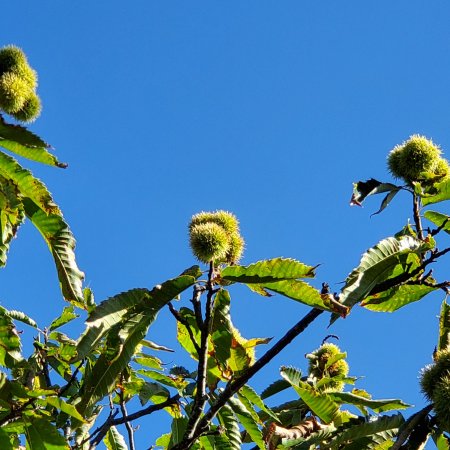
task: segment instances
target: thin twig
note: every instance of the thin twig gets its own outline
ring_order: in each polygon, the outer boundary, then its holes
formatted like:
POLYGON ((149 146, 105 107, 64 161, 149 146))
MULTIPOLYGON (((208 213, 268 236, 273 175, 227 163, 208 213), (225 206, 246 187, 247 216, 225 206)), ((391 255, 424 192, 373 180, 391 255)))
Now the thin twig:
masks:
POLYGON ((0 427, 17 418, 28 406, 33 404, 37 399, 35 398, 31 398, 17 408, 13 408, 9 414, 1 419, 0 422, 0 427))
POLYGON ((422 226, 420 214, 420 199, 418 195, 414 193, 413 194, 413 212, 414 220, 416 227, 416 231, 419 239, 422 240, 424 239, 422 226))
POLYGON ((192 330, 190 325, 186 319, 174 308, 171 302, 169 302, 168 305, 170 311, 177 321, 185 327, 189 335, 190 339, 198 354, 201 352, 200 347, 197 342, 195 338, 192 330))
POLYGON ((160 410, 178 403, 180 397, 178 394, 160 403, 152 405, 142 410, 136 412, 132 414, 122 417, 116 419, 115 416, 119 413, 116 411, 108 417, 108 419, 99 427, 93 432, 87 440, 91 440, 90 450, 94 450, 99 443, 100 443, 111 427, 127 423, 160 410))
MULTIPOLYGON (((134 436, 134 432, 133 428, 130 423, 131 422, 126 422, 125 425, 127 431, 130 450, 135 450, 134 436)), ((119 392, 120 406, 122 414, 123 417, 127 417, 128 415, 125 403, 122 389, 120 389, 119 392)))
POLYGON ((223 391, 211 407, 198 423, 189 436, 185 436, 182 441, 173 447, 172 450, 187 450, 193 445, 196 439, 208 431, 211 422, 219 410, 226 404, 228 400, 244 386, 248 381, 251 378, 265 366, 300 334, 307 329, 307 328, 315 319, 321 315, 324 311, 319 309, 313 309, 307 314, 295 325, 276 343, 259 359, 239 377, 227 385, 223 391))
POLYGON ((203 324, 203 322, 201 306, 200 300, 201 296, 205 289, 204 287, 195 284, 194 289, 194 293, 193 297, 191 301, 193 305, 195 315, 198 328, 202 330, 203 324))
POLYGON ((440 226, 430 232, 430 235, 433 236, 437 235, 438 233, 444 229, 450 219, 450 217, 447 217, 440 226))

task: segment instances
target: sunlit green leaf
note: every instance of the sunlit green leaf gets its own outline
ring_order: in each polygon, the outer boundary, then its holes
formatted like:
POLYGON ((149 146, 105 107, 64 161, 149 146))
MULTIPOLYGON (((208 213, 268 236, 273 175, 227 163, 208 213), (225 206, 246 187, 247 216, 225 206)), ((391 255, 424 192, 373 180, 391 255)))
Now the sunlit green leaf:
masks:
POLYGON ((436 432, 432 434, 432 436, 433 440, 438 450, 449 450, 450 448, 450 443, 443 433, 438 433, 436 432))
POLYGON ((44 400, 46 403, 71 416, 75 418, 81 422, 84 422, 84 418, 79 413, 74 406, 66 402, 60 398, 56 396, 46 396, 44 400))
POLYGON ((29 199, 24 199, 23 202, 26 215, 37 228, 44 238, 53 256, 56 266, 62 292, 65 299, 78 307, 85 308, 82 287, 84 275, 79 269, 76 264, 74 251, 75 245, 75 240, 68 226, 59 213, 47 213, 43 210, 35 203, 29 199))
POLYGON ((290 383, 283 379, 281 380, 277 380, 269 385, 266 389, 265 388, 261 394, 261 398, 264 399, 274 395, 290 387, 290 383))
POLYGON ((373 311, 384 312, 393 312, 406 305, 419 300, 437 288, 423 285, 401 285, 368 297, 361 302, 361 306, 373 311))
POLYGON ((190 355, 194 360, 198 360, 198 356, 196 348, 194 344, 195 341, 198 347, 200 344, 200 330, 198 326, 194 311, 186 307, 182 307, 179 312, 180 317, 182 318, 184 323, 177 321, 177 340, 181 345, 190 355), (191 335, 188 330, 188 327, 191 332, 194 339, 194 343, 192 340, 191 335))
POLYGON ((303 281, 295 280, 286 280, 270 283, 263 283, 261 286, 268 290, 290 298, 306 305, 326 310, 330 310, 330 307, 325 304, 321 296, 319 291, 303 281))
POLYGON ((159 382, 165 385, 176 389, 181 390, 189 383, 182 378, 169 376, 153 370, 141 370, 137 370, 137 373, 154 380, 159 382))
POLYGON ((169 390, 160 384, 153 382, 145 382, 141 388, 139 394, 139 398, 141 405, 145 405, 149 400, 156 404, 161 403, 168 399, 170 395, 169 390))
POLYGON ((437 225, 437 227, 450 234, 450 216, 434 211, 425 211, 424 216, 426 218, 436 225, 437 225))
POLYGON ((231 446, 232 450, 240 450, 242 441, 238 421, 232 410, 230 406, 225 405, 218 411, 218 418, 220 423, 225 430, 225 433, 231 446))
POLYGON ((359 266, 353 270, 347 278, 340 296, 340 302, 351 308, 354 305, 362 301, 371 291, 376 285, 388 279, 397 266, 407 259, 408 255, 412 253, 419 254, 429 249, 429 245, 421 241, 410 236, 404 236, 399 239, 391 237, 383 240, 363 254, 359 266))
POLYGON ((0 146, 28 159, 50 165, 63 168, 67 167, 67 164, 61 163, 58 161, 56 157, 48 152, 50 145, 45 142, 40 138, 22 126, 7 124, 0 114, 0 146))
POLYGON ((327 394, 316 391, 313 387, 299 379, 298 374, 288 369, 282 369, 280 372, 282 377, 289 382, 300 397, 317 416, 325 423, 331 423, 339 411, 339 407, 327 394))
POLYGON ((179 417, 181 418, 177 418, 173 419, 171 427, 171 436, 168 448, 172 447, 181 441, 184 435, 186 428, 188 420, 186 417, 179 417))
POLYGON ((49 331, 52 331, 62 326, 79 317, 79 315, 74 312, 74 307, 72 306, 68 306, 64 307, 63 311, 59 317, 53 320, 49 327, 49 331))
POLYGON ((387 399, 373 400, 357 395, 353 394, 349 392, 329 392, 328 396, 334 401, 341 404, 348 404, 358 406, 362 406, 371 408, 374 412, 379 413, 394 410, 398 410, 405 409, 411 407, 411 406, 398 399, 387 399))
POLYGON ((371 438, 369 442, 380 443, 390 439, 392 436, 404 422, 404 417, 400 414, 390 416, 380 416, 370 421, 354 425, 339 433, 330 443, 331 448, 338 448, 338 445, 342 443, 355 442, 357 446, 354 448, 369 448, 366 443, 364 446, 363 441, 359 443, 357 442, 367 437, 371 438), (383 432, 390 432, 392 433, 383 434, 383 432))
POLYGON ((10 368, 14 368, 18 362, 22 362, 23 358, 20 353, 21 349, 21 345, 18 332, 17 331, 10 315, 8 311, 2 307, 0 307, 0 366, 10 368))
POLYGON ((13 319, 19 321, 28 325, 34 328, 38 328, 37 323, 31 318, 24 313, 20 311, 12 310, 8 310, 8 315, 13 319))
POLYGON ((440 182, 433 185, 431 189, 426 189, 427 193, 422 196, 422 204, 425 206, 443 201, 450 199, 450 179, 445 179, 440 182))
POLYGON ((276 414, 265 404, 260 396, 248 385, 245 385, 240 389, 239 394, 245 397, 249 401, 263 411, 274 420, 278 422, 279 420, 276 414))
POLYGON ((252 440, 261 450, 265 450, 265 445, 263 439, 262 433, 257 423, 251 413, 246 408, 243 403, 236 398, 232 396, 229 400, 229 404, 234 413, 244 428, 250 436, 252 440))
POLYGON ((105 445, 108 450, 128 450, 128 446, 127 446, 124 438, 119 432, 115 426, 111 426, 103 440, 105 445))
POLYGON ((315 276, 314 267, 306 265, 293 259, 277 258, 274 259, 261 261, 247 266, 241 266, 235 265, 225 267, 221 273, 221 278, 225 280, 249 284, 254 283, 260 284, 285 280, 302 278, 315 276))
POLYGON ((44 418, 33 415, 33 416, 23 416, 26 426, 26 433, 27 449, 32 450, 69 450, 69 446, 63 436, 57 431, 56 427, 51 424, 49 419, 44 418))

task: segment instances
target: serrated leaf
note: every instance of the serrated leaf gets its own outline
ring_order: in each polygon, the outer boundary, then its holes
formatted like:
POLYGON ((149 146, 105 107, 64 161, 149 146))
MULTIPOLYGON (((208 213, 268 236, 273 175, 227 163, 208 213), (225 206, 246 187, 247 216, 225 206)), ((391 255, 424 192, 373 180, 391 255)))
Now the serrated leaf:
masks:
POLYGON ((127 446, 124 438, 119 432, 115 426, 111 426, 106 435, 103 441, 105 445, 108 450, 128 450, 128 446, 127 446))
POLYGON ((38 328, 38 326, 36 322, 31 318, 24 313, 20 311, 12 310, 8 310, 8 315, 14 320, 16 320, 26 324, 34 328, 38 328))
POLYGON ((350 308, 364 299, 377 284, 388 279, 394 270, 401 262, 401 258, 405 258, 411 253, 421 254, 429 248, 421 241, 410 236, 404 236, 399 239, 391 237, 383 240, 363 254, 359 266, 354 269, 349 275, 343 288, 340 297, 340 302, 350 308))
POLYGON ((240 390, 238 394, 243 396, 250 402, 256 406, 262 411, 264 412, 274 420, 277 422, 279 422, 278 416, 265 404, 260 396, 248 385, 244 385, 240 390))
POLYGON ((59 162, 56 157, 48 152, 48 149, 52 147, 39 137, 22 126, 18 125, 13 125, 6 123, 0 114, 0 146, 1 146, 19 155, 31 160, 58 167, 63 168, 67 167, 67 164, 59 162))
POLYGON ((64 438, 50 422, 50 418, 42 418, 35 416, 25 416, 24 414, 23 418, 26 425, 26 432, 27 450, 69 450, 69 446, 64 438))
POLYGON ((449 234, 450 234, 450 216, 434 211, 429 210, 424 213, 424 217, 426 218, 436 225, 444 231, 449 234))
POLYGON ((401 187, 395 185, 390 183, 382 183, 372 178, 366 181, 360 181, 354 184, 352 197, 349 205, 356 205, 361 206, 365 199, 369 196, 388 192, 389 198, 385 198, 378 212, 382 211, 393 197, 401 188, 401 187))
POLYGON ((303 278, 309 277, 310 278, 315 276, 314 267, 306 265, 293 259, 277 258, 269 260, 265 260, 246 266, 241 266, 235 265, 224 268, 221 273, 221 278, 229 281, 250 284, 255 283, 260 284, 285 280, 303 278))
POLYGON ((332 426, 329 427, 311 434, 311 435, 306 438, 292 439, 293 440, 283 438, 281 441, 282 445, 277 447, 283 449, 308 450, 315 447, 311 447, 315 444, 322 444, 328 440, 332 436, 336 429, 332 426))
POLYGON ((0 151, 0 175, 13 182, 17 187, 21 195, 28 198, 47 214, 52 214, 59 215, 60 211, 47 188, 39 179, 35 178, 29 170, 25 169, 12 157, 0 151))
MULTIPOLYGON (((337 448, 341 443, 356 442, 361 439, 367 437, 373 438, 380 433, 388 431, 396 432, 404 422, 404 417, 400 414, 390 416, 381 416, 374 419, 372 421, 354 425, 348 428, 341 433, 328 444, 331 446, 337 448)), ((381 441, 384 441, 393 436, 386 435, 388 436, 381 436, 381 441)), ((366 446, 361 446, 361 442, 359 448, 369 448, 366 446)))
POLYGON ((211 338, 211 346, 213 350, 214 358, 223 371, 227 370, 228 361, 231 355, 231 348, 233 336, 233 327, 230 314, 230 304, 231 300, 228 291, 222 289, 217 292, 214 301, 214 305, 212 315, 211 338))
POLYGON ((84 299, 82 289, 82 283, 84 279, 84 273, 80 271, 76 263, 74 251, 75 245, 75 240, 71 232, 69 227, 60 214, 47 213, 31 200, 26 197, 23 201, 24 208, 26 215, 37 228, 44 238, 52 254, 54 259, 63 296, 68 301, 81 308, 85 308, 84 299))
POLYGON ((297 373, 284 369, 280 371, 282 377, 287 380, 298 394, 302 400, 324 423, 328 424, 332 422, 338 414, 339 410, 339 406, 326 394, 315 390, 312 386, 300 380, 297 373))
POLYGON ((16 185, 12 181, 0 176, 0 266, 5 266, 10 243, 16 235, 18 230, 25 218, 21 197, 16 185))
MULTIPOLYGON (((105 353, 101 354, 95 363, 88 376, 85 374, 82 392, 81 400, 77 407, 78 411, 83 414, 87 408, 94 404, 105 396, 113 391, 116 386, 118 377, 130 362, 140 342, 146 334, 149 326, 153 321, 156 315, 156 311, 155 314, 134 314, 129 316, 125 321, 121 322, 120 336, 121 344, 115 347, 116 353, 112 359, 105 353)), ((113 332, 118 333, 117 328, 113 332)))
POLYGON ((437 289, 432 287, 423 285, 402 285, 374 295, 370 296, 361 302, 361 306, 373 311, 382 312, 393 312, 413 302, 418 301, 428 294, 437 289))
POLYGON ((220 423, 224 429, 230 445, 233 450, 240 450, 242 444, 240 431, 239 427, 239 423, 230 406, 225 404, 218 412, 218 418, 220 423))
POLYGON ((321 296, 319 291, 303 281, 295 280, 286 280, 270 283, 265 283, 261 285, 266 289, 292 299, 309 306, 330 311, 330 307, 325 304, 321 296))
POLYGON ((374 400, 370 399, 348 392, 329 392, 328 394, 331 399, 336 402, 342 404, 348 404, 358 406, 362 406, 370 408, 376 413, 380 413, 393 410, 397 410, 406 409, 412 406, 405 403, 401 400, 397 399, 384 399, 374 400))
POLYGON ((277 380, 269 385, 267 388, 265 388, 261 394, 261 399, 265 399, 278 393, 290 387, 291 386, 289 382, 283 379, 279 380, 277 380))
POLYGON ((241 401, 236 398, 232 397, 229 399, 229 403, 233 411, 238 419, 253 441, 261 450, 265 450, 265 442, 264 444, 262 433, 255 419, 252 415, 246 408, 241 401))
POLYGON ((53 320, 49 327, 50 332, 62 326, 79 317, 79 315, 74 312, 74 307, 72 306, 66 306, 59 317, 53 320))
POLYGON ((423 206, 425 206, 443 201, 450 199, 450 179, 445 179, 442 181, 434 184, 431 189, 427 189, 428 193, 422 194, 422 202, 423 206))
POLYGON ((0 307, 0 366, 10 368, 14 368, 19 362, 23 361, 23 357, 21 355, 21 345, 19 335, 8 311, 2 307, 0 307))

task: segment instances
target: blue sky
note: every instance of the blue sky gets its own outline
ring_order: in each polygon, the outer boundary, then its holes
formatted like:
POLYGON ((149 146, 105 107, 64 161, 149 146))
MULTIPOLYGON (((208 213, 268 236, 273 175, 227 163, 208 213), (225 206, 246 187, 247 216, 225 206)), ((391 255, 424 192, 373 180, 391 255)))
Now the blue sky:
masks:
MULTIPOLYGON (((69 163, 67 171, 27 164, 48 184, 78 239, 77 258, 98 301, 132 287, 149 287, 175 275, 194 263, 187 241, 187 224, 191 215, 202 210, 227 209, 238 215, 247 246, 243 263, 279 256, 292 257, 312 265, 320 264, 315 286, 326 280, 335 291, 368 247, 399 230, 411 216, 409 197, 399 195, 387 211, 370 219, 370 214, 378 209, 378 199, 369 200, 363 209, 348 207, 353 182, 373 177, 391 182, 386 166, 387 151, 416 132, 432 138, 450 155, 450 5, 447 1, 310 2, 288 1, 229 2, 83 1, 53 2, 12 1, 2 6, 1 46, 12 43, 23 48, 39 75, 39 91, 44 107, 41 117, 30 128, 53 144, 60 159, 69 163)), ((327 318, 319 320, 252 383, 258 390, 276 377, 282 363, 305 367, 304 354, 317 347, 325 335, 332 333, 340 337, 339 345, 347 352, 352 375, 366 377, 357 384, 377 397, 398 397, 421 408, 424 404, 417 380, 419 369, 430 362, 437 335, 437 316, 443 296, 440 292, 389 316, 355 308, 349 317, 326 331, 327 318)), ((13 244, 7 267, 1 273, 0 301, 5 307, 23 310, 44 326, 57 316, 63 305, 50 255, 36 231, 28 223, 13 244)), ((308 311, 306 307, 283 298, 262 299, 242 289, 232 292, 234 320, 244 336, 280 336, 308 311)), ((148 337, 162 344, 173 346, 174 323, 166 310, 148 337)), ((445 279, 447 259, 435 272, 445 279)), ((435 209, 449 213, 448 204, 435 209)))

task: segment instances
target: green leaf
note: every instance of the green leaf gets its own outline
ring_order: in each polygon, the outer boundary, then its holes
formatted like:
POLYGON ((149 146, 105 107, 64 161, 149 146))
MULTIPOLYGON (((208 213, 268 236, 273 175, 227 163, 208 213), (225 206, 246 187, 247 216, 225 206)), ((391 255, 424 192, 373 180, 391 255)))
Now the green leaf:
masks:
MULTIPOLYGON (((118 377, 130 362, 140 342, 146 334, 149 326, 154 321, 155 315, 145 314, 134 314, 121 324, 120 336, 121 344, 115 348, 116 352, 112 360, 106 353, 101 354, 95 363, 88 375, 85 374, 85 379, 82 388, 82 394, 80 403, 77 406, 78 411, 82 414, 91 406, 115 389, 118 377)), ((115 332, 117 335, 117 328, 115 332)))
POLYGON ((317 432, 313 433, 306 438, 292 439, 281 438, 282 446, 278 446, 277 448, 286 449, 294 448, 296 450, 309 450, 317 447, 313 444, 324 444, 332 435, 335 430, 334 426, 331 426, 317 432))
POLYGON ((175 351, 167 347, 157 344, 152 341, 146 340, 142 340, 141 345, 150 348, 154 350, 164 351, 169 352, 173 352, 175 351))
POLYGON ((170 395, 169 390, 160 384, 153 382, 145 382, 141 388, 139 394, 139 399, 142 406, 146 404, 149 400, 156 404, 161 403, 168 399, 170 395))
POLYGON ((370 407, 375 413, 380 413, 392 410, 398 410, 405 409, 411 407, 411 406, 398 399, 384 399, 376 400, 368 399, 364 397, 347 392, 329 392, 328 396, 334 401, 341 404, 349 404, 357 406, 370 407))
POLYGON ((444 231, 450 234, 450 216, 434 211, 427 211, 424 213, 424 217, 426 218, 436 225, 444 231))
POLYGON ((239 427, 239 423, 230 406, 225 404, 218 412, 218 418, 220 423, 225 430, 225 433, 227 437, 231 447, 234 450, 240 450, 242 444, 240 431, 239 427))
MULTIPOLYGON (((196 348, 193 342, 187 328, 185 324, 184 324, 177 320, 177 339, 180 344, 190 355, 194 360, 198 360, 198 356, 196 348)), ((179 314, 185 323, 187 323, 197 345, 200 346, 200 335, 201 333, 196 320, 194 311, 188 308, 184 307, 180 309, 179 314)))
POLYGON ((108 450, 128 450, 128 446, 126 444, 124 437, 120 434, 115 426, 112 426, 108 431, 103 441, 105 445, 108 450))
POLYGON ((34 328, 38 328, 37 323, 31 318, 24 313, 20 311, 12 310, 8 310, 8 315, 13 319, 19 321, 28 325, 34 328))
POLYGON ((15 450, 12 443, 11 443, 9 435, 2 429, 0 429, 0 448, 3 450, 15 450))
POLYGON ((229 403, 233 411, 240 422, 249 435, 252 440, 261 450, 265 450, 265 442, 264 444, 262 433, 255 419, 252 415, 247 409, 242 402, 236 398, 232 397, 229 399, 229 403))
POLYGON ((156 439, 155 444, 158 447, 163 447, 163 449, 167 449, 168 448, 171 436, 171 433, 167 433, 160 436, 160 437, 156 439))
MULTIPOLYGON (((389 439, 394 436, 388 435, 381 435, 377 440, 377 435, 383 432, 390 431, 395 433, 404 422, 404 417, 400 414, 390 416, 381 416, 368 422, 354 425, 338 434, 338 436, 331 441, 329 445, 333 448, 339 448, 340 443, 357 442, 363 438, 370 437, 372 442, 379 443, 389 439)), ((371 448, 366 446, 361 446, 361 442, 357 448, 371 448)))
POLYGON ((217 363, 222 370, 226 370, 231 353, 231 349, 233 336, 233 327, 230 314, 230 304, 231 300, 228 291, 222 289, 217 292, 214 301, 214 307, 212 315, 211 340, 214 357, 217 363))
POLYGON ((437 288, 429 287, 431 286, 417 285, 401 285, 368 297, 361 302, 361 306, 373 311, 382 312, 393 312, 411 303, 419 300, 437 288))
POLYGON ((380 212, 385 208, 395 195, 401 188, 401 187, 395 185, 390 183, 382 183, 372 178, 364 182, 365 181, 361 181, 354 183, 353 194, 350 203, 352 205, 356 205, 361 206, 365 199, 369 196, 388 192, 388 196, 390 196, 390 198, 385 197, 385 198, 378 212, 380 212))
POLYGON ((280 372, 282 377, 288 381, 301 398, 308 406, 323 422, 328 424, 332 422, 339 413, 339 406, 326 394, 316 391, 313 387, 299 379, 298 373, 294 373, 288 369, 282 369, 280 372))
POLYGON ((420 254, 429 249, 429 247, 421 241, 410 236, 403 236, 399 239, 391 237, 383 240, 363 254, 359 266, 350 273, 342 290, 339 301, 350 308, 363 300, 377 284, 388 279, 391 275, 395 268, 405 260, 410 253, 420 254))
POLYGON ((145 354, 140 352, 134 359, 135 362, 140 365, 154 369, 162 369, 162 361, 158 358, 154 356, 145 354))
POLYGON ((31 200, 25 197, 23 203, 26 215, 37 228, 44 238, 53 256, 56 266, 62 292, 65 299, 75 305, 81 308, 85 308, 82 286, 84 275, 79 269, 76 264, 74 251, 75 245, 75 240, 68 226, 59 213, 47 213, 31 200))
POLYGON ((188 421, 189 420, 185 417, 182 417, 178 418, 174 418, 172 422, 171 429, 171 436, 169 444, 168 448, 169 447, 170 448, 179 443, 182 439, 185 433, 188 421))
POLYGON ((26 432, 27 450, 69 450, 69 446, 64 438, 50 422, 50 418, 41 418, 36 415, 30 416, 25 416, 24 414, 23 418, 26 424, 26 432))
POLYGON ((62 326, 79 317, 79 315, 74 312, 74 307, 72 306, 66 306, 59 317, 53 320, 49 327, 50 332, 62 326))
POLYGON ((53 200, 50 193, 46 187, 39 179, 35 178, 29 170, 25 169, 13 158, 0 151, 0 175, 13 182, 17 187, 20 194, 24 197, 28 197, 41 209, 47 214, 60 214, 60 210, 53 200))
POLYGON ((311 278, 315 276, 314 267, 306 265, 293 259, 277 258, 274 259, 261 261, 247 266, 241 266, 235 265, 225 267, 221 273, 221 278, 228 281, 244 283, 255 283, 259 284, 307 277, 311 278))
POLYGON ((189 384, 183 378, 175 377, 171 377, 156 371, 152 370, 137 370, 137 374, 138 373, 159 382, 165 385, 176 389, 181 390, 189 384))
POLYGON ((59 162, 56 157, 48 152, 48 149, 52 147, 40 138, 22 126, 7 124, 0 114, 0 146, 17 154, 31 160, 58 167, 63 168, 67 167, 67 164, 59 162))
POLYGON ((59 397, 55 396, 47 396, 43 401, 61 411, 69 415, 70 416, 75 418, 81 422, 85 422, 84 418, 80 414, 73 405, 67 403, 59 397))
POLYGON ((439 319, 439 340, 437 348, 439 350, 443 350, 448 348, 450 341, 450 305, 444 300, 441 306, 440 314, 439 319))
POLYGON ((422 195, 422 202, 423 206, 425 206, 443 201, 450 199, 450 179, 445 179, 438 183, 434 184, 432 188, 426 190, 429 192, 431 191, 432 193, 427 193, 424 195, 422 195))
POLYGON ((21 345, 18 332, 17 331, 10 315, 8 311, 2 307, 0 307, 0 366, 10 368, 14 368, 19 362, 23 361, 23 357, 21 355, 21 345))
POLYGON ((309 306, 326 310, 331 310, 323 301, 319 291, 303 281, 293 280, 284 280, 282 281, 261 284, 264 288, 292 299, 309 306))
POLYGON ((449 440, 445 437, 446 436, 442 433, 433 432, 432 435, 433 440, 435 443, 438 450, 448 450, 450 449, 450 445, 449 440))
POLYGON ((278 393, 290 387, 290 383, 283 379, 279 380, 277 380, 269 385, 261 394, 261 399, 265 399, 278 393))
POLYGON ((279 422, 277 415, 265 404, 260 396, 248 385, 244 385, 240 390, 238 394, 242 395, 249 401, 263 411, 274 420, 277 422, 279 422))
POLYGON ((0 266, 5 266, 6 264, 7 254, 11 240, 15 237, 19 228, 25 219, 25 215, 20 195, 15 184, 11 181, 5 178, 0 176, 0 266))

